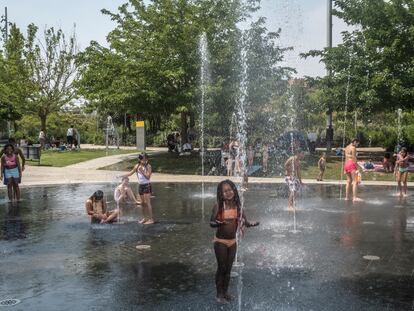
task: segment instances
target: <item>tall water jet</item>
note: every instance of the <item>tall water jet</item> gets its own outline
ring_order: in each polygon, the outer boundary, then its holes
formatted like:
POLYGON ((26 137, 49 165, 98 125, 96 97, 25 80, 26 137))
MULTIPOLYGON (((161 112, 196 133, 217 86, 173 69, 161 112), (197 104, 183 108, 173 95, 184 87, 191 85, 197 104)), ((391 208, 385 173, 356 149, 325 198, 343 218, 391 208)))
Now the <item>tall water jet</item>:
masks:
POLYGON ((342 152, 341 176, 340 187, 340 200, 342 199, 343 185, 344 166, 345 158, 345 153, 344 148, 345 150, 346 133, 347 115, 348 111, 349 95, 350 88, 351 74, 352 58, 352 54, 350 54, 348 69, 348 73, 345 98, 344 116, 343 131, 342 152))
POLYGON ((402 127, 401 123, 402 117, 402 110, 400 107, 397 111, 397 141, 396 152, 399 152, 403 144, 402 131, 402 127))
POLYGON ((206 33, 202 33, 199 40, 199 51, 201 60, 200 73, 201 103, 200 126, 200 149, 201 163, 202 185, 202 219, 204 219, 204 207, 205 187, 203 178, 205 174, 204 157, 205 157, 204 136, 204 132, 205 128, 204 124, 205 118, 205 105, 208 88, 210 82, 209 69, 209 61, 208 44, 207 37, 206 33))
MULTIPOLYGON (((289 86, 290 95, 288 99, 288 109, 287 114, 289 123, 288 128, 290 132, 290 156, 295 157, 297 153, 297 146, 294 135, 295 127, 295 117, 294 96, 292 93, 292 87, 293 82, 289 86)), ((292 162, 291 173, 291 177, 285 177, 290 179, 288 181, 288 185, 289 197, 292 196, 292 207, 288 208, 292 208, 293 216, 293 228, 292 233, 298 233, 301 231, 297 230, 296 217, 296 182, 296 178, 299 178, 296 175, 295 158, 292 162)), ((287 153, 289 157, 289 152, 287 152, 287 153)))
MULTIPOLYGON (((237 101, 236 114, 238 121, 238 130, 236 135, 239 146, 237 150, 236 161, 240 161, 240 165, 241 173, 237 176, 239 180, 239 189, 242 190, 244 174, 247 174, 246 165, 246 147, 247 135, 246 126, 247 120, 245 108, 247 95, 247 54, 244 42, 242 42, 241 55, 241 63, 242 69, 239 93, 237 101)), ((238 310, 241 310, 241 303, 243 285, 242 276, 242 271, 239 273, 238 292, 238 310)), ((240 216, 239 223, 242 224, 242 217, 244 209, 244 191, 240 191, 240 216)), ((234 267, 239 267, 241 271, 244 265, 240 260, 239 252, 237 250, 234 267)), ((236 234, 236 239, 239 250, 242 234, 240 225, 236 234)))
POLYGON ((111 145, 115 145, 119 150, 119 137, 116 129, 113 123, 112 117, 108 115, 107 119, 105 133, 105 141, 106 151, 106 155, 108 155, 108 150, 111 145))

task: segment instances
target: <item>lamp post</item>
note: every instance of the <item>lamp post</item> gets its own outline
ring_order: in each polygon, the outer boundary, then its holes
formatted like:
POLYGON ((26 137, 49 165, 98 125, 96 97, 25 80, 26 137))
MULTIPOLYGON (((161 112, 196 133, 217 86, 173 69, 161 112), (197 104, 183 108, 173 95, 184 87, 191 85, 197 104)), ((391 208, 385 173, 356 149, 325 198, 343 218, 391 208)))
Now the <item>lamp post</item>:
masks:
MULTIPOLYGON (((8 36, 8 14, 7 7, 5 7, 4 17, 5 25, 5 39, 4 39, 7 46, 8 36)), ((9 139, 11 136, 11 126, 10 117, 10 113, 8 114, 7 127, 7 133, 9 139)))
MULTIPOLYGON (((328 103, 327 118, 326 139, 326 148, 327 152, 330 152, 332 148, 334 129, 333 131, 332 120, 332 103, 328 103)), ((332 48, 332 0, 327 0, 327 48, 332 48)), ((330 77, 331 75, 331 71, 329 68, 327 71, 327 76, 330 77)))

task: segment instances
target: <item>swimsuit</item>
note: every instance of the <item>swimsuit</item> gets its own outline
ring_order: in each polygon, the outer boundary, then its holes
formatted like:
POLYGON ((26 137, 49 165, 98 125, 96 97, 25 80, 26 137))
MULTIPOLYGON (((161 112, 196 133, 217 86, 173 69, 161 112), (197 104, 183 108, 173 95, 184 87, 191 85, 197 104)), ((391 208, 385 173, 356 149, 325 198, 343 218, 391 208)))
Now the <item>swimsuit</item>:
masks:
MULTIPOLYGON (((237 214, 237 209, 230 209, 228 210, 223 210, 222 219, 225 220, 233 220, 237 221, 238 213, 237 214)), ((222 239, 215 236, 213 240, 213 242, 217 242, 225 245, 228 247, 229 247, 233 246, 236 242, 236 239, 222 239)))
POLYGON ((409 167, 408 158, 409 157, 402 158, 402 157, 399 153, 397 156, 397 160, 400 161, 402 160, 402 163, 399 164, 399 172, 403 173, 408 172, 409 167))
MULTIPOLYGON (((139 184, 139 194, 142 195, 152 193, 152 189, 150 181, 150 179, 145 176, 140 170, 137 170, 137 176, 139 184)), ((147 166, 145 166, 145 172, 147 172, 147 166)))
POLYGON ((348 174, 348 173, 352 173, 352 172, 357 170, 357 165, 354 161, 350 159, 351 160, 347 160, 344 165, 344 172, 348 174))
POLYGON ((20 173, 17 164, 17 159, 16 154, 14 154, 10 157, 9 158, 6 154, 4 157, 5 161, 4 168, 4 185, 8 185, 11 177, 12 178, 13 178, 16 183, 20 183, 21 182, 20 177, 20 173))
POLYGON ((300 190, 301 183, 300 182, 298 178, 290 176, 285 176, 285 181, 289 188, 289 191, 292 192, 296 192, 300 190))

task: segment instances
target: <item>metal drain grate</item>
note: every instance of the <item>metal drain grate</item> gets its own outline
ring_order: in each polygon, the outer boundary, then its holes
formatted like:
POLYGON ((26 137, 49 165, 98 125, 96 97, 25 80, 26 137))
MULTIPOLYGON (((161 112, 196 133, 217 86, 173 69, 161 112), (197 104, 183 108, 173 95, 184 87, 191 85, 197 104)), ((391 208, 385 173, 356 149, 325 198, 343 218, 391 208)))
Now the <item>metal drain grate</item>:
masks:
POLYGON ((5 307, 17 305, 19 302, 20 304, 20 300, 16 299, 5 299, 0 301, 0 307, 4 306, 5 307))

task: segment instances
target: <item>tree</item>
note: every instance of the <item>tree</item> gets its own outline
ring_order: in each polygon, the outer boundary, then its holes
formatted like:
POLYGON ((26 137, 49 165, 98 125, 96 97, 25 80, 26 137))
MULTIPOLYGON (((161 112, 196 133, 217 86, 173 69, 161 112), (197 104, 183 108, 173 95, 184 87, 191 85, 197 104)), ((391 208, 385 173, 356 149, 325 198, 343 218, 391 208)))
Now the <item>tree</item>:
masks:
POLYGON ((79 87, 87 99, 93 99, 102 110, 115 110, 115 107, 134 112, 144 112, 146 119, 157 118, 168 116, 178 109, 185 114, 190 110, 195 97, 196 79, 198 74, 197 55, 197 45, 199 30, 195 21, 195 8, 190 1, 157 0, 146 6, 143 1, 131 0, 119 8, 119 13, 112 13, 103 9, 103 13, 109 15, 117 24, 116 28, 108 34, 108 40, 111 48, 106 49, 93 42, 81 56, 79 60, 82 65, 82 79, 79 87), (102 66, 102 58, 107 66, 102 66))
POLYGON ((324 94, 324 101, 333 103, 336 109, 343 110, 347 82, 350 75, 349 110, 362 109, 368 114, 374 111, 392 110, 398 108, 405 108, 412 109, 412 104, 414 100, 414 42, 413 38, 414 18, 414 2, 406 0, 334 0, 335 6, 334 14, 343 20, 355 30, 343 32, 343 43, 334 48, 317 51, 311 51, 303 56, 320 56, 326 67, 332 71, 332 76, 321 79, 321 88, 324 94))
POLYGON ((247 89, 246 108, 248 115, 248 133, 251 135, 255 134, 258 137, 271 138, 267 136, 275 135, 274 130, 275 130, 274 123, 276 117, 274 113, 276 110, 272 103, 275 99, 286 94, 288 87, 288 79, 295 69, 279 66, 283 60, 284 52, 292 48, 282 48, 275 43, 276 39, 280 37, 281 29, 276 32, 268 32, 265 26, 265 18, 260 18, 256 21, 252 22, 249 29, 245 31, 244 37, 246 53, 247 71, 247 89))
POLYGON ((47 117, 51 113, 60 111, 63 106, 71 103, 75 96, 73 85, 78 78, 77 67, 75 61, 77 51, 76 38, 74 33, 67 39, 62 30, 56 30, 52 27, 44 30, 44 42, 36 41, 36 36, 38 28, 33 24, 28 26, 28 35, 26 41, 26 49, 25 54, 26 60, 30 69, 31 80, 33 88, 28 101, 27 110, 37 114, 41 122, 41 129, 46 132, 47 126, 47 117))
POLYGON ((15 24, 10 24, 10 31, 4 47, 0 54, 0 118, 4 120, 14 121, 19 119, 21 117, 23 110, 27 103, 27 99, 31 89, 29 70, 24 58, 25 38, 15 24))

